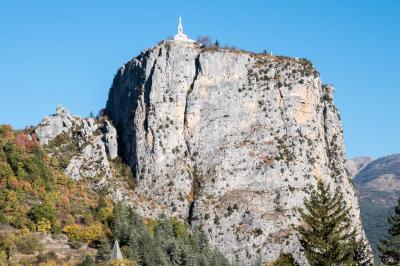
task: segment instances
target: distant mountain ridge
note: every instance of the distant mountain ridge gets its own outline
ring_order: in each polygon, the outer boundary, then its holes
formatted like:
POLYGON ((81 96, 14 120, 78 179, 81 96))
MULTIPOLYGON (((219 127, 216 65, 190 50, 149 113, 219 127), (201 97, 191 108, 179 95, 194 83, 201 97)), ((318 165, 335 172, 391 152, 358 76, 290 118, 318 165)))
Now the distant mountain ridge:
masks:
POLYGON ((367 165, 374 160, 372 157, 357 157, 347 161, 346 167, 350 177, 352 177, 352 178, 367 165))
POLYGON ((372 246, 376 259, 378 259, 378 253, 377 246, 380 240, 386 235, 387 229, 387 220, 394 208, 400 195, 400 154, 394 154, 388 156, 382 157, 375 160, 369 157, 359 157, 348 161, 347 168, 349 174, 353 176, 353 182, 358 194, 361 216, 364 228, 372 246))
MULTIPOLYGON (((354 178, 354 182, 361 184, 366 184, 373 181, 377 179, 388 180, 388 178, 382 178, 388 176, 395 177, 390 179, 393 181, 397 179, 400 184, 400 154, 392 154, 394 155, 385 156, 369 162, 358 172, 354 178)), ((381 190, 383 189, 375 185, 374 189, 381 190)), ((398 190, 400 190, 400 186, 399 186, 398 190)), ((391 187, 390 190, 394 190, 391 187)))

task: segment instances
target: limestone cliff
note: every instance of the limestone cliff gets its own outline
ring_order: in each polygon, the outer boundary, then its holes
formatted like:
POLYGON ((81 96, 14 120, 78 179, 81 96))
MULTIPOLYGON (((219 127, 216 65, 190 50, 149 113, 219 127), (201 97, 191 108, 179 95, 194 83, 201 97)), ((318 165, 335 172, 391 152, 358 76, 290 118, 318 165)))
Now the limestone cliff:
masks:
POLYGON ((135 198, 131 204, 144 216, 174 216, 188 220, 192 227, 201 227, 206 231, 212 243, 233 259, 238 257, 247 263, 260 258, 265 262, 274 259, 282 252, 292 253, 300 264, 306 264, 293 226, 299 223, 298 214, 294 209, 301 207, 308 190, 320 179, 340 188, 351 206, 354 223, 361 232, 358 204, 345 167, 342 124, 332 98, 333 88, 322 84, 318 73, 308 60, 255 54, 233 49, 206 49, 195 43, 166 41, 145 51, 120 68, 114 79, 105 111, 117 128, 120 154, 132 168, 136 178, 135 198))
POLYGON ((53 158, 53 163, 60 167, 71 179, 88 181, 94 188, 98 188, 106 186, 116 201, 121 201, 132 197, 132 191, 133 181, 129 170, 120 161, 118 155, 117 132, 113 125, 104 117, 100 119, 90 118, 82 118, 71 114, 63 106, 58 106, 55 114, 45 117, 33 132, 41 144, 45 145, 45 149, 53 158))

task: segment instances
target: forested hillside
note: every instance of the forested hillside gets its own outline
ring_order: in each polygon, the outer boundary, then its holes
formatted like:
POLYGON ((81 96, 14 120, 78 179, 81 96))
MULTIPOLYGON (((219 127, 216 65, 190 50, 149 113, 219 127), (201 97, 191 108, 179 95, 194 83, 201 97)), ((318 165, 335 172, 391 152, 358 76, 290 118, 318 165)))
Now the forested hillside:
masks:
POLYGON ((29 135, 30 130, 15 131, 9 126, 3 124, 0 128, 0 265, 11 263, 15 265, 108 265, 113 241, 118 240, 125 258, 124 265, 151 265, 162 264, 185 265, 228 265, 228 261, 216 250, 209 247, 207 239, 201 231, 192 234, 185 223, 172 219, 144 219, 136 214, 128 207, 113 202, 108 195, 106 188, 92 189, 85 180, 73 181, 61 172, 62 166, 56 157, 49 156, 33 136, 29 135))

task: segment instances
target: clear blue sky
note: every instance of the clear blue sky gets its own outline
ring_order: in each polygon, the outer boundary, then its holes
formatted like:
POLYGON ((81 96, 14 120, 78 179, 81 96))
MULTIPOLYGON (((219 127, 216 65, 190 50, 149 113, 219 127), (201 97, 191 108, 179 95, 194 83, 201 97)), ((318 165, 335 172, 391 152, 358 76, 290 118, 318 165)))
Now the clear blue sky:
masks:
POLYGON ((178 16, 182 16, 186 32, 193 38, 199 35, 208 35, 219 40, 222 45, 227 44, 253 51, 269 50, 276 54, 309 58, 320 72, 323 82, 336 84, 335 98, 344 122, 348 158, 361 155, 379 156, 400 152, 400 103, 400 1, 374 1, 370 0, 350 1, 294 1, 205 1, 106 1, 96 0, 40 1, 0 0, 0 123, 8 123, 17 128, 37 124, 43 116, 54 112, 56 105, 61 104, 74 113, 85 116, 91 111, 96 112, 105 105, 109 88, 116 70, 142 50, 175 33, 178 16))

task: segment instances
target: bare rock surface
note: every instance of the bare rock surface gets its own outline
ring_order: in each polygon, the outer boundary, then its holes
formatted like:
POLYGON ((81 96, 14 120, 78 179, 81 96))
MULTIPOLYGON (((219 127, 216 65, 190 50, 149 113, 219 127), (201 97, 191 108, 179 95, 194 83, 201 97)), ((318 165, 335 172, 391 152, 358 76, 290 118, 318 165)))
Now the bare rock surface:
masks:
POLYGON ((117 158, 118 148, 116 130, 109 121, 106 120, 102 123, 97 121, 93 118, 81 118, 70 114, 65 108, 58 106, 55 114, 44 118, 42 122, 35 128, 35 134, 41 144, 48 145, 52 145, 58 142, 50 152, 54 154, 61 153, 65 157, 69 157, 67 161, 68 164, 65 169, 65 173, 73 179, 78 181, 82 178, 91 179, 96 178, 100 180, 98 183, 100 185, 105 182, 105 178, 113 176, 108 160, 117 158), (66 148, 62 149, 64 145, 66 148))
POLYGON ((190 221, 191 227, 204 229, 212 243, 230 258, 237 257, 248 263, 253 262, 260 258, 264 263, 277 258, 281 252, 292 253, 300 265, 307 265, 294 228, 300 221, 296 207, 303 207, 303 199, 318 180, 323 180, 342 191, 351 208, 354 224, 363 235, 357 199, 346 169, 342 125, 339 114, 333 102, 333 87, 322 85, 319 74, 308 60, 255 54, 233 49, 204 49, 195 43, 166 41, 143 52, 122 67, 115 76, 105 111, 117 129, 120 153, 133 169, 137 182, 131 203, 140 214, 151 217, 164 215, 190 221))
POLYGON ((65 133, 73 126, 73 124, 77 122, 78 118, 73 116, 65 109, 61 106, 57 106, 56 110, 56 114, 50 116, 46 116, 35 130, 35 134, 36 134, 41 144, 48 144, 49 141, 54 139, 58 135, 65 133))

